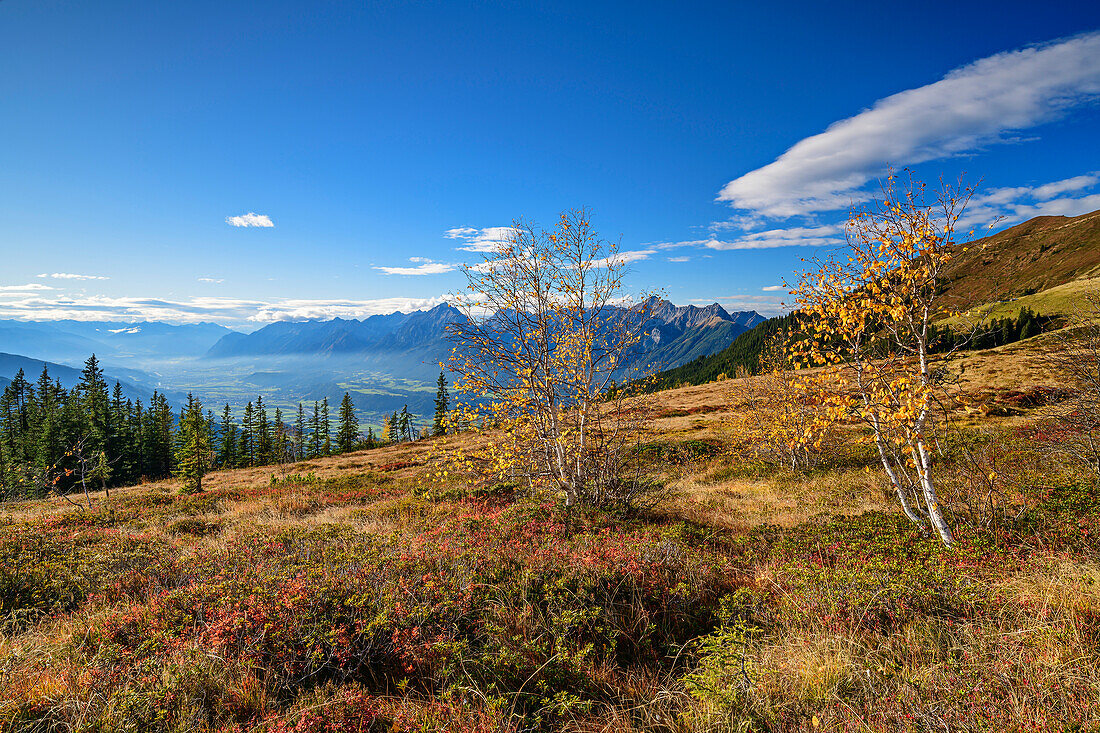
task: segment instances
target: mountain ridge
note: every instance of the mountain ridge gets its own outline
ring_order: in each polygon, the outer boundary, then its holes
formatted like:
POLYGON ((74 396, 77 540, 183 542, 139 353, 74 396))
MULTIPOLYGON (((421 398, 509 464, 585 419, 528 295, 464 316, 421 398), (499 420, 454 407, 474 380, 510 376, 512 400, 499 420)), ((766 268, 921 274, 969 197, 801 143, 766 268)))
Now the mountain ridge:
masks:
MULTIPOLYGON (((369 357, 381 365, 403 358, 407 370, 422 371, 414 364, 434 364, 444 358, 452 349, 445 330, 448 324, 463 321, 467 317, 449 304, 441 304, 429 310, 377 315, 362 319, 331 319, 323 321, 289 321, 270 324, 249 334, 226 334, 203 355, 203 359, 315 356, 329 358, 356 356, 369 357)), ((652 315, 645 325, 646 336, 640 348, 647 362, 664 369, 724 347, 734 338, 762 321, 764 317, 754 311, 738 311, 731 313, 717 303, 701 307, 695 305, 677 306, 669 301, 654 297, 646 303, 652 315)))
MULTIPOLYGON (((82 369, 22 355, 0 352, 0 389, 7 385, 21 368, 25 378, 32 383, 36 381, 45 367, 53 381, 58 382, 66 389, 72 389, 81 379, 82 369)), ((113 374, 105 370, 104 379, 110 387, 119 382, 124 398, 146 402, 153 394, 154 389, 133 382, 113 374)), ((182 393, 163 390, 158 390, 176 404, 181 403, 184 397, 182 393)))

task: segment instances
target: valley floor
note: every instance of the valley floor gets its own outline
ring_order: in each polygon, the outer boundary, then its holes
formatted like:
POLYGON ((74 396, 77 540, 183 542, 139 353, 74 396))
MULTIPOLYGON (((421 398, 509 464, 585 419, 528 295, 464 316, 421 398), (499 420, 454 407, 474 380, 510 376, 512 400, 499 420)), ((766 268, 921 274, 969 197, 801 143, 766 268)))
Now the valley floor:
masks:
POLYGON ((966 385, 978 409, 960 410, 960 446, 945 463, 943 486, 960 542, 950 550, 919 533, 897 513, 868 455, 856 449, 804 475, 775 468, 748 451, 736 430, 741 385, 734 380, 664 392, 642 451, 672 492, 657 508, 631 517, 566 511, 552 498, 433 481, 439 445, 425 441, 294 464, 209 474, 202 494, 181 497, 174 482, 151 483, 96 495, 87 510, 61 499, 5 505, 0 530, 0 729, 17 731, 371 731, 1100 730, 1100 507, 1093 484, 1037 451, 1032 426, 1043 414, 1042 401, 1028 398, 1051 379, 1020 347, 967 356, 966 385), (988 474, 989 492, 973 489, 988 474))

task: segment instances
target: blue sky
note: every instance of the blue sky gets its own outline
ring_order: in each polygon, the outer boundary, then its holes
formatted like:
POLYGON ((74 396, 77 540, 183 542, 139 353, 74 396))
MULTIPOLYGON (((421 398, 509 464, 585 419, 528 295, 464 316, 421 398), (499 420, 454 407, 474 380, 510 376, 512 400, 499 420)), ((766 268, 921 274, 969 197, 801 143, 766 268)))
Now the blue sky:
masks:
POLYGON ((463 283, 456 265, 476 261, 478 243, 519 217, 550 225, 563 208, 590 206, 598 229, 630 253, 632 289, 661 289, 676 303, 707 302, 776 313, 783 295, 772 289, 808 254, 838 242, 837 224, 889 165, 910 166, 929 180, 964 171, 983 182, 973 222, 1004 214, 1011 223, 1039 213, 1073 214, 1100 209, 1100 5, 1080 2, 931 4, 859 3, 293 3, 0 1, 0 203, 0 317, 209 320, 250 328, 278 319, 361 315, 431 306, 463 283))

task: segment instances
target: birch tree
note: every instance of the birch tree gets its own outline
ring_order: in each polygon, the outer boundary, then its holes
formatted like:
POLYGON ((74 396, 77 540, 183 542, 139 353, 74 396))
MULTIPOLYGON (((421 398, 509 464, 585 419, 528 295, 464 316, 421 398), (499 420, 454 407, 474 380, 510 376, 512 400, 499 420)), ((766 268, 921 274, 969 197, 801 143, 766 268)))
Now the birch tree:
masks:
POLYGON ((532 488, 561 492, 567 505, 621 506, 634 504, 648 489, 645 481, 626 472, 626 448, 636 431, 640 405, 626 390, 612 390, 615 381, 630 377, 630 353, 641 338, 649 307, 644 299, 634 304, 623 302, 623 279, 627 263, 615 244, 602 239, 592 227, 587 210, 564 212, 553 232, 516 222, 511 236, 497 244, 479 264, 466 267, 467 288, 453 302, 468 317, 448 327, 455 348, 448 367, 456 376, 454 387, 461 403, 451 419, 494 432, 476 455, 467 454, 462 465, 480 475, 528 482, 532 488))
POLYGON ((943 295, 944 275, 950 261, 967 246, 956 241, 955 228, 974 190, 943 185, 933 196, 911 178, 902 185, 893 174, 883 183, 881 199, 853 212, 846 225, 847 247, 840 256, 816 262, 817 267, 803 273, 795 291, 796 304, 805 312, 803 337, 791 343, 792 358, 803 367, 821 367, 828 377, 815 377, 829 409, 825 419, 855 419, 867 426, 881 464, 907 517, 924 530, 933 529, 945 544, 954 544, 953 534, 937 493, 933 444, 944 420, 936 405, 949 387, 943 371, 934 364, 930 347, 933 321, 956 315, 943 295))

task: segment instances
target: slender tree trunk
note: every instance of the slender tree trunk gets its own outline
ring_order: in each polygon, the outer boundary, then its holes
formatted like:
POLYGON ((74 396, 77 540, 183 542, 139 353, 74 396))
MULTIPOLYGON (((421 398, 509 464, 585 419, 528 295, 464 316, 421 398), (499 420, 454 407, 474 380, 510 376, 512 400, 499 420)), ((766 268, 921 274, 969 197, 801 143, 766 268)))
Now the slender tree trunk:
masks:
POLYGON ((909 500, 906 492, 890 461, 876 427, 875 439, 881 462, 896 492, 899 501, 906 516, 924 532, 928 532, 928 525, 924 520, 915 510, 909 500))
POLYGON ((953 534, 941 511, 931 472, 931 459, 923 440, 918 438, 916 442, 919 477, 926 509, 930 520, 944 544, 950 546, 954 544, 953 534))

